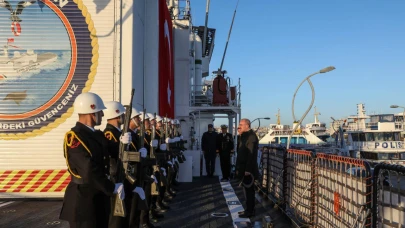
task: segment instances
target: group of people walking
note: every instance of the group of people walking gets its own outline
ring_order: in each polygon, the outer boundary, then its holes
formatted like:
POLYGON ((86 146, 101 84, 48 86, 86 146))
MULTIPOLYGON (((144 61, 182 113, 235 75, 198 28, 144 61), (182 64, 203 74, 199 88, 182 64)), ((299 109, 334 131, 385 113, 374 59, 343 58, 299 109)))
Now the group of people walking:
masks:
MULTIPOLYGON (((256 133, 251 128, 251 123, 249 119, 241 119, 237 130, 238 134, 237 143, 237 157, 235 167, 235 178, 240 180, 243 187, 246 200, 246 210, 239 213, 239 217, 244 218, 255 216, 255 199, 254 180, 258 179, 259 172, 257 159, 258 155, 258 139, 256 133)), ((208 131, 203 134, 202 139, 202 149, 206 165, 207 177, 213 177, 215 170, 215 160, 219 155, 222 174, 221 182, 225 182, 229 181, 231 173, 231 159, 234 153, 234 138, 232 134, 228 133, 228 129, 227 125, 221 125, 221 133, 217 133, 215 132, 212 124, 208 124, 208 131)))

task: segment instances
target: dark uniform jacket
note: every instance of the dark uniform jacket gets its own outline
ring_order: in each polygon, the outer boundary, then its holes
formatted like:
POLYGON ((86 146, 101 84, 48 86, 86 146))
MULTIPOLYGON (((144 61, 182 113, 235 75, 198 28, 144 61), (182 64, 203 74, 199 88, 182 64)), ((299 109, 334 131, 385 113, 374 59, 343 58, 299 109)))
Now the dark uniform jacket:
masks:
POLYGON ((256 178, 258 178, 258 166, 257 162, 258 150, 258 139, 256 135, 253 130, 249 130, 249 131, 242 133, 238 144, 237 156, 236 167, 237 177, 242 178, 245 172, 249 172, 256 178))
POLYGON ((71 174, 71 181, 68 185, 65 192, 64 200, 60 215, 60 219, 72 222, 82 222, 86 221, 99 222, 97 227, 104 227, 105 217, 108 223, 109 203, 109 197, 113 195, 115 184, 108 179, 108 167, 109 163, 107 147, 107 141, 101 131, 96 130, 94 131, 83 124, 78 122, 65 136, 64 149, 64 154, 68 166, 68 170, 71 174))
POLYGON ((217 151, 218 149, 221 154, 221 152, 225 152, 229 153, 229 152, 234 149, 234 143, 232 134, 228 133, 225 134, 225 137, 223 133, 219 133, 217 137, 217 151))
POLYGON ((204 133, 202 137, 202 142, 201 147, 202 145, 202 149, 206 154, 207 155, 215 155, 216 150, 217 146, 216 140, 217 136, 217 133, 213 131, 211 132, 208 131, 204 133))
POLYGON ((138 134, 134 131, 130 129, 129 128, 129 133, 130 131, 131 135, 132 140, 130 148, 131 151, 135 151, 135 152, 139 151, 140 148, 138 148, 139 146, 139 142, 140 138, 138 134))
POLYGON ((105 129, 104 130, 104 134, 105 136, 108 140, 108 149, 110 157, 110 175, 112 180, 114 181, 116 177, 117 173, 117 164, 119 153, 120 140, 119 140, 121 135, 121 131, 119 130, 114 126, 110 124, 107 124, 105 129))

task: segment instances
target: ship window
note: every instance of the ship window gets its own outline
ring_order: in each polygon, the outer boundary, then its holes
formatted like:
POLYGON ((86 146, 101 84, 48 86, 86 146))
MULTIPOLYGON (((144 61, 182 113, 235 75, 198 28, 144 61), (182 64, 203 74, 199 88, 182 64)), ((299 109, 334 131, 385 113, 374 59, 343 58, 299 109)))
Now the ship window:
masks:
POLYGON ((405 153, 400 153, 401 160, 405 160, 405 153))
POLYGON ((375 141, 374 138, 374 133, 366 133, 366 141, 375 141))
POLYGON ((383 133, 384 141, 394 141, 394 134, 391 132, 385 132, 383 133))
POLYGON ((373 160, 378 160, 378 155, 377 153, 365 152, 361 152, 362 159, 363 158, 373 160))
POLYGON ((366 141, 365 133, 360 133, 359 136, 359 141, 363 141, 362 142, 366 141))
POLYGON ((376 141, 384 141, 383 133, 374 133, 375 142, 376 141))
POLYGON ((375 123, 379 122, 379 116, 372 116, 371 115, 370 120, 371 123, 375 123))
POLYGON ((390 159, 394 160, 398 160, 399 158, 399 153, 393 153, 389 154, 390 156, 389 155, 390 159))
POLYGON ((392 115, 381 115, 380 118, 380 122, 394 122, 394 115, 390 114, 392 115))
POLYGON ((386 153, 379 153, 378 156, 379 160, 388 160, 389 158, 388 154, 386 153))
POLYGON ((352 140, 355 141, 360 141, 358 140, 359 138, 358 134, 355 133, 350 136, 352 136, 352 140))
POLYGON ((398 137, 400 136, 394 136, 394 133, 392 132, 382 132, 380 133, 374 133, 375 142, 376 141, 393 141, 398 137))
POLYGON ((400 141, 401 140, 400 137, 400 133, 398 132, 393 133, 394 135, 395 141, 400 141))

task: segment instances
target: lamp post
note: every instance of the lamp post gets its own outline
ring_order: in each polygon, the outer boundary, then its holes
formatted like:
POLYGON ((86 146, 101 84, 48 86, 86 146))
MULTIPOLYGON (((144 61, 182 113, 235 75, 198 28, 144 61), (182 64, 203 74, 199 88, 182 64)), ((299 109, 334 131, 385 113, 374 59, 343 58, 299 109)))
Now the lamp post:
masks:
POLYGON ((390 108, 403 108, 404 109, 403 112, 403 116, 402 127, 402 131, 404 131, 405 117, 405 107, 396 105, 391 105, 390 108))
POLYGON ((331 71, 335 69, 335 67, 334 66, 330 66, 325 68, 324 68, 308 76, 300 83, 295 92, 293 96, 292 103, 292 114, 294 122, 295 123, 297 122, 295 117, 294 110, 294 103, 296 95, 299 89, 306 80, 309 84, 311 88, 312 94, 312 98, 310 106, 298 122, 294 127, 291 133, 288 138, 287 147, 288 150, 291 138, 295 131, 302 122, 303 120, 311 109, 313 105, 315 97, 315 93, 313 85, 310 79, 313 76, 320 73, 326 73, 331 71))
POLYGON ((258 120, 259 121, 259 125, 255 132, 256 133, 260 127, 260 119, 270 120, 270 117, 265 117, 261 118, 257 118, 252 121, 251 124, 255 121, 258 120))

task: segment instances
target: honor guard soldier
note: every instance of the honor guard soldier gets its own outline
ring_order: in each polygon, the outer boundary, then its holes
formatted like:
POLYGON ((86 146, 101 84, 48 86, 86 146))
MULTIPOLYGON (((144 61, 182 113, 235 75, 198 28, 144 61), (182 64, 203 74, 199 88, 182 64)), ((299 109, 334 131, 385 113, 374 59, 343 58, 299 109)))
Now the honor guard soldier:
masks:
POLYGON ((153 182, 157 182, 156 178, 154 177, 153 172, 152 165, 150 157, 150 149, 151 133, 150 129, 151 127, 149 117, 146 113, 141 112, 140 116, 142 121, 143 121, 143 125, 145 129, 144 138, 144 147, 148 150, 148 155, 146 159, 145 159, 147 164, 144 164, 142 168, 143 172, 144 180, 144 187, 146 199, 148 205, 151 210, 141 210, 141 227, 155 227, 150 221, 150 216, 153 222, 157 222, 157 217, 162 218, 163 216, 156 213, 152 208, 152 197, 151 193, 152 189, 151 186, 153 182))
POLYGON ((132 139, 131 148, 133 151, 137 151, 141 148, 137 148, 139 143, 139 141, 140 139, 138 134, 141 126, 141 117, 142 112, 139 112, 137 109, 133 108, 132 107, 130 126, 129 124, 129 128, 131 131, 131 135, 132 139))
POLYGON ((147 113, 149 125, 149 129, 145 131, 149 137, 146 137, 147 140, 149 145, 150 150, 149 151, 150 156, 153 160, 152 165, 151 163, 152 173, 151 177, 155 179, 155 183, 152 183, 151 194, 151 217, 156 223, 158 218, 164 218, 164 215, 158 213, 164 212, 167 211, 163 209, 161 210, 157 206, 157 200, 159 193, 159 188, 161 183, 159 169, 157 164, 157 160, 156 156, 155 149, 158 148, 158 141, 156 138, 156 131, 152 131, 156 128, 156 122, 155 115, 151 114, 152 113, 147 113))
MULTIPOLYGON (((142 175, 143 175, 142 170, 142 164, 134 164, 133 168, 136 172, 135 174, 131 174, 136 177, 136 181, 132 186, 133 190, 136 194, 132 195, 131 200, 131 207, 128 212, 129 216, 128 221, 129 219, 129 227, 134 227, 138 228, 140 225, 141 219, 140 221, 141 211, 144 210, 149 210, 149 207, 145 199, 145 193, 143 187, 144 185, 142 175)), ((140 152, 142 158, 146 158, 147 154, 147 150, 143 147, 143 144, 141 144, 139 135, 137 134, 141 126, 141 122, 140 115, 143 114, 134 108, 132 108, 131 116, 131 120, 129 124, 129 129, 131 133, 132 140, 130 149, 131 151, 140 152)))
MULTIPOLYGON (((63 204, 60 215, 60 219, 69 222, 71 228, 103 228, 108 227, 108 221, 110 210, 110 197, 117 193, 122 201, 125 197, 125 194, 122 183, 113 183, 109 178, 109 158, 107 148, 108 143, 101 131, 94 129, 94 126, 100 125, 103 117, 103 110, 106 108, 101 98, 96 94, 88 92, 80 94, 75 100, 74 105, 74 111, 78 114, 79 119, 75 126, 70 131, 66 133, 64 140, 64 155, 68 170, 71 176, 71 181, 68 185, 65 192, 63 204)), ((128 143, 129 138, 121 137, 120 140, 124 143, 128 143)))
POLYGON ((216 140, 217 144, 217 148, 216 152, 219 153, 221 169, 223 178, 220 180, 223 182, 229 181, 231 167, 230 166, 230 161, 231 157, 234 152, 234 145, 233 136, 229 133, 227 131, 227 125, 221 125, 221 127, 222 133, 219 133, 216 140))
MULTIPOLYGON (((108 148, 110 159, 110 176, 112 181, 116 183, 117 171, 117 163, 119 154, 119 150, 120 142, 118 139, 120 138, 122 132, 121 127, 124 121, 124 116, 125 110, 124 106, 120 103, 115 101, 105 102, 106 109, 104 111, 104 118, 107 119, 107 124, 104 130, 104 136, 109 140, 108 148)), ((118 216, 113 216, 113 211, 111 211, 109 221, 109 228, 119 228, 125 226, 125 218, 118 216)), ((125 179, 124 183, 124 189, 127 196, 125 200, 125 207, 128 208, 131 202, 131 197, 127 197, 132 195, 130 185, 125 179)), ((111 204, 113 208, 115 201, 115 197, 111 197, 111 204)))
POLYGON ((160 171, 161 183, 159 187, 159 195, 157 201, 157 206, 159 210, 164 211, 170 209, 170 208, 165 201, 164 203, 165 198, 165 194, 167 185, 168 185, 167 176, 167 148, 164 139, 163 118, 157 115, 156 118, 156 138, 159 142, 159 150, 157 150, 157 155, 158 163, 160 171))

